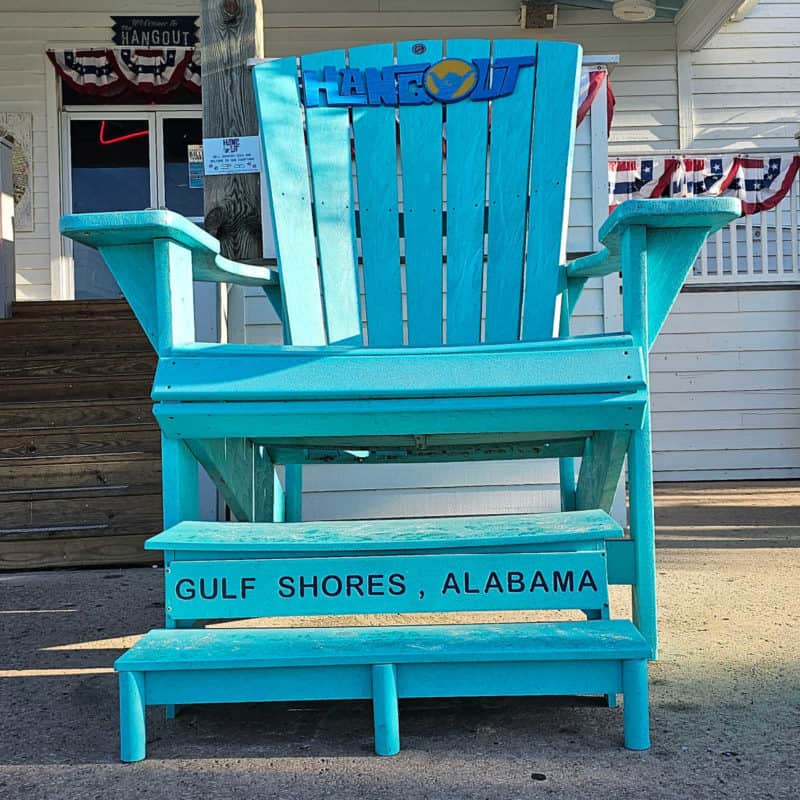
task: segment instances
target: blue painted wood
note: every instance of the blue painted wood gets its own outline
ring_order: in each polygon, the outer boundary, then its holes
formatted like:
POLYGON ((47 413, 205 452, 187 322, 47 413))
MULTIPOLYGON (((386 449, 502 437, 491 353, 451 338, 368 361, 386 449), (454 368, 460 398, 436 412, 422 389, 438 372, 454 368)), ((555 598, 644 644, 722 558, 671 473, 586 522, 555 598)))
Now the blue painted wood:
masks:
POLYGON ((274 522, 284 522, 286 519, 286 495, 277 470, 273 470, 273 516, 272 518, 274 522))
MULTIPOLYGON (((654 658, 657 652, 657 622, 655 576, 655 532, 652 469, 652 455, 649 406, 648 402, 641 427, 632 432, 628 451, 629 483, 630 530, 634 545, 636 580, 632 593, 634 620, 649 642, 654 658)), ((637 344, 645 351, 649 340, 647 294, 647 269, 648 257, 646 228, 643 224, 627 226, 621 234, 621 256, 623 272, 623 325, 631 334, 637 344)))
POLYGON ((581 463, 576 496, 576 508, 600 508, 610 512, 619 481, 630 439, 630 431, 597 431, 587 439, 586 446, 581 463))
MULTIPOLYGON (((402 345, 403 340, 397 174, 398 175, 395 108, 379 107, 353 107, 352 114, 358 194, 360 233, 366 300, 368 339, 370 346, 402 345)), ((360 69, 387 66, 395 62, 393 45, 382 44, 352 48, 349 52, 349 66, 360 69)))
MULTIPOLYGON (((520 70, 515 92, 509 96, 496 99, 492 104, 491 131, 489 157, 488 223, 488 243, 486 275, 486 303, 485 342, 514 342, 519 339, 523 278, 523 267, 528 196, 535 75, 533 69, 520 70)), ((537 42, 529 40, 498 40, 493 45, 493 59, 529 55, 536 58, 537 42)))
POLYGON ((625 745, 630 750, 646 750, 650 748, 648 686, 647 677, 647 661, 642 659, 623 662, 624 720, 623 718, 625 745))
POLYGON ((375 749, 378 755, 387 756, 396 755, 400 751, 399 712, 396 669, 391 663, 372 666, 375 749))
POLYGON ((269 629, 260 628, 221 629, 151 630, 114 663, 115 670, 138 672, 144 671, 261 668, 273 666, 338 666, 350 664, 410 663, 544 661, 574 660, 579 661, 643 659, 649 654, 648 644, 632 623, 626 620, 600 620, 589 623, 573 622, 356 627, 269 629))
POLYGON ((298 464, 287 464, 285 468, 286 482, 286 522, 299 522, 302 518, 302 491, 303 485, 302 466, 298 464))
MULTIPOLYGON (((314 198, 314 217, 319 254, 328 341, 332 344, 361 344, 362 338, 358 278, 358 257, 355 234, 354 199, 350 145, 350 115, 347 108, 321 106, 306 109, 306 122, 309 162, 314 198)), ((345 54, 342 49, 301 57, 302 71, 320 72, 326 66, 345 68, 345 54)))
MULTIPOLYGON (((408 341, 410 346, 431 346, 443 344, 443 274, 442 195, 443 158, 442 153, 443 131, 443 105, 434 101, 423 105, 400 106, 399 113, 400 155, 402 175, 408 341)), ((437 41, 398 42, 397 59, 399 64, 434 63, 442 59, 442 43, 437 41)), ((425 96, 425 88, 419 87, 418 92, 425 96)))
POLYGON ((144 675, 137 671, 128 671, 119 673, 120 742, 120 757, 123 762, 132 762, 144 759, 146 754, 146 732, 145 707, 146 701, 144 681, 144 675))
POLYGON ((400 458, 406 463, 479 461, 580 456, 584 450, 587 433, 573 432, 565 439, 566 434, 543 438, 543 434, 529 434, 526 441, 513 441, 519 436, 512 434, 509 441, 483 442, 477 440, 429 443, 424 447, 409 443, 403 446, 397 441, 381 445, 373 441, 368 450, 342 450, 336 441, 318 442, 283 442, 277 446, 270 446, 270 453, 277 464, 376 464, 397 463, 400 458))
POLYGON ((579 46, 560 42, 540 42, 538 46, 534 111, 535 128, 533 139, 530 181, 529 225, 527 234, 522 336, 525 341, 551 339, 555 330, 555 301, 559 277, 559 265, 565 263, 568 208, 572 171, 572 163, 582 51, 579 46))
POLYGON ((239 554, 224 561, 172 561, 165 579, 167 611, 173 619, 229 619, 274 616, 463 612, 502 610, 606 609, 608 600, 605 554, 601 551, 471 554, 452 549, 446 554, 413 553, 409 555, 375 553, 370 555, 317 558, 292 558, 278 552, 265 552, 259 560, 239 554))
MULTIPOLYGON (((447 214, 446 225, 447 247, 447 299, 446 340, 448 345, 467 345, 480 343, 481 334, 482 283, 484 260, 484 227, 488 133, 488 104, 479 102, 461 102, 448 105, 446 122, 447 182, 447 214)), ((485 40, 451 40, 446 43, 447 58, 458 58, 471 62, 473 58, 488 59, 490 54, 490 42, 485 40)))
POLYGON ((586 348, 561 351, 554 343, 551 349, 527 349, 496 350, 488 359, 477 349, 460 353, 450 348, 432 358, 413 349, 401 355, 374 353, 370 349, 320 352, 291 348, 261 350, 256 346, 241 350, 238 356, 224 345, 199 347, 192 353, 159 360, 152 398, 159 400, 307 400, 406 397, 455 397, 460 396, 634 392, 647 386, 641 351, 637 347, 595 348, 588 342, 586 348), (225 381, 218 380, 224 368, 225 381))
POLYGON ((154 276, 156 305, 157 349, 158 353, 170 353, 175 347, 195 343, 195 328, 193 294, 192 254, 190 249, 185 246, 169 240, 156 240, 153 247, 154 253, 154 276))
POLYGON ((197 464, 185 442, 162 435, 162 496, 164 525, 168 528, 184 520, 195 519, 199 516, 199 497, 197 464))
MULTIPOLYGON (((500 686, 502 696, 581 695, 599 695, 622 692, 622 666, 619 660, 608 657, 602 660, 510 661, 470 663, 464 660, 451 663, 403 663, 394 665, 398 682, 398 695, 403 698, 494 696, 500 686)), ((147 672, 147 705, 158 705, 173 701, 178 704, 356 699, 372 699, 371 664, 350 664, 302 667, 280 666, 264 668, 168 669, 147 672)))
POLYGON ((152 246, 156 240, 168 239, 189 248, 192 252, 194 280, 224 282, 255 286, 277 285, 277 273, 268 267, 239 263, 221 256, 219 241, 183 216, 167 209, 137 211, 65 215, 61 217, 60 230, 64 236, 94 248, 133 247, 140 245, 152 246))
POLYGON ((385 445, 387 437, 402 436, 405 441, 418 430, 425 430, 427 435, 456 435, 481 429, 481 440, 489 444, 508 431, 522 430, 520 441, 526 441, 532 431, 564 431, 577 420, 592 429, 636 429, 641 425, 647 396, 645 389, 634 393, 602 393, 440 398, 416 398, 388 400, 314 400, 291 403, 281 400, 270 402, 173 402, 156 404, 154 413, 163 432, 176 438, 188 439, 212 435, 247 436, 274 442, 277 437, 303 438, 307 444, 321 446, 331 437, 348 437, 352 443, 347 449, 362 449, 374 435, 385 445))
POLYGON ((243 437, 214 438, 193 438, 187 441, 187 446, 215 483, 229 508, 238 520, 251 522, 271 520, 274 507, 274 467, 265 448, 254 444, 250 439, 243 437))
POLYGON ((396 710, 398 697, 515 695, 520 694, 631 693, 625 704, 626 745, 638 749, 646 746, 642 722, 647 717, 646 664, 647 643, 629 621, 603 620, 586 623, 523 623, 500 625, 415 626, 371 628, 153 630, 115 662, 127 708, 121 716, 122 757, 128 761, 145 757, 144 705, 160 704, 344 698, 373 698, 377 753, 390 755, 399 749, 399 723, 396 710), (132 695, 128 689, 132 684, 138 691, 132 695))
MULTIPOLYGON (((572 263, 568 268, 570 282, 623 270, 623 244, 625 232, 632 227, 641 226, 647 230, 641 246, 647 248, 648 281, 643 301, 646 305, 649 320, 647 346, 652 346, 706 237, 726 225, 741 214, 740 202, 733 198, 700 198, 687 200, 667 199, 640 201, 628 201, 620 205, 602 226, 598 236, 605 249, 572 263)), ((631 298, 628 303, 639 303, 639 299, 631 298)), ((630 281, 637 282, 638 278, 631 276, 630 281)), ((638 313, 634 308, 630 313, 638 313)))
POLYGON ((608 576, 610 584, 626 584, 631 585, 635 583, 635 569, 634 544, 631 539, 607 540, 606 543, 608 576))
POLYGON ((252 69, 256 91, 256 103, 262 140, 265 171, 270 188, 272 217, 278 263, 281 275, 282 298, 290 328, 292 342, 297 345, 324 344, 326 340, 315 239, 302 112, 299 103, 296 58, 284 58, 263 63, 252 69))
POLYGON ((194 551, 213 550, 241 553, 269 552, 298 555, 303 553, 311 555, 352 554, 386 551, 412 552, 458 548, 486 548, 509 546, 525 549, 562 542, 594 542, 622 536, 623 532, 618 523, 602 511, 588 510, 571 512, 511 515, 360 521, 323 521, 287 524, 270 523, 246 524, 192 521, 180 523, 147 540, 144 549, 194 551))

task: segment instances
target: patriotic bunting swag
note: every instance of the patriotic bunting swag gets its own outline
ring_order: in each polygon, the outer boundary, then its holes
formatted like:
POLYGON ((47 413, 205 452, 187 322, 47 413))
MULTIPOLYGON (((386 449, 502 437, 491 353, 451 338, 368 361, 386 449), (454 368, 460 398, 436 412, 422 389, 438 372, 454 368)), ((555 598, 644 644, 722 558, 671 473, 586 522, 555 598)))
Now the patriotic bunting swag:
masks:
POLYGON ((105 97, 112 97, 128 90, 147 95, 162 95, 182 87, 199 94, 201 70, 200 50, 188 48, 152 49, 124 48, 120 49, 105 49, 48 51, 48 55, 62 80, 77 92, 105 97))
POLYGON ((737 197, 742 201, 743 215, 750 215, 773 208, 786 196, 800 168, 800 155, 780 154, 757 157, 731 154, 714 157, 680 157, 624 159, 609 160, 609 202, 611 210, 624 200, 665 197, 737 197))

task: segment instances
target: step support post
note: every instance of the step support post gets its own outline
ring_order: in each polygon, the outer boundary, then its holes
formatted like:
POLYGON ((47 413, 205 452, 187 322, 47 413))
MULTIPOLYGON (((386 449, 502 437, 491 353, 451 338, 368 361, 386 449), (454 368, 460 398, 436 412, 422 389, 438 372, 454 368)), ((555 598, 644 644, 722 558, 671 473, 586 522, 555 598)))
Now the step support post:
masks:
POLYGON ((647 664, 646 659, 624 660, 622 666, 623 697, 624 701, 623 712, 624 739, 626 748, 633 750, 645 750, 650 749, 648 687, 647 664))
POLYGON ((399 727, 399 712, 396 669, 392 664, 373 665, 372 672, 373 706, 374 724, 375 750, 378 755, 387 756, 396 755, 400 750, 399 727))
POLYGON ((132 762, 144 760, 146 753, 145 684, 143 672, 124 671, 119 673, 120 734, 120 757, 123 762, 132 762))

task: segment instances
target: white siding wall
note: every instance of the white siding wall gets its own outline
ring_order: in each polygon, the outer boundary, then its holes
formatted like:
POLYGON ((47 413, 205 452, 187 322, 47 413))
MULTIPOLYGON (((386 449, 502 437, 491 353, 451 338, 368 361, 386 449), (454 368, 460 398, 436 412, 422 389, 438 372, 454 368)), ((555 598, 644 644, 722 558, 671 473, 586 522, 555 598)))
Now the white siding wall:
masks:
POLYGON ((651 374, 654 439, 654 467, 656 480, 701 480, 800 477, 800 291, 783 288, 772 290, 746 290, 722 292, 682 292, 651 355, 651 374))
MULTIPOLYGON (((17 233, 16 257, 17 265, 17 295, 19 300, 45 300, 51 297, 51 259, 50 226, 57 226, 58 220, 49 220, 49 183, 47 141, 46 74, 52 67, 45 53, 46 49, 73 46, 108 46, 112 39, 110 14, 163 13, 166 5, 158 0, 82 0, 75 2, 52 0, 33 0, 29 2, 3 3, 0 13, 0 111, 25 111, 33 113, 33 189, 34 231, 17 233), (60 6, 64 11, 52 11, 60 6)), ((194 0, 169 0, 169 11, 175 13, 196 13, 200 5, 194 0)))
POLYGON ((693 54, 694 148, 734 150, 757 147, 794 147, 797 143, 793 136, 800 130, 800 2, 762 0, 743 21, 725 26, 701 52, 693 54))
MULTIPOLYGON (((768 290, 682 292, 651 355, 655 476, 657 480, 800 477, 800 290, 790 286, 768 290)), ((744 21, 726 25, 701 52, 692 54, 694 141, 690 147, 711 151, 795 147, 800 118, 800 3, 762 0, 744 21)))

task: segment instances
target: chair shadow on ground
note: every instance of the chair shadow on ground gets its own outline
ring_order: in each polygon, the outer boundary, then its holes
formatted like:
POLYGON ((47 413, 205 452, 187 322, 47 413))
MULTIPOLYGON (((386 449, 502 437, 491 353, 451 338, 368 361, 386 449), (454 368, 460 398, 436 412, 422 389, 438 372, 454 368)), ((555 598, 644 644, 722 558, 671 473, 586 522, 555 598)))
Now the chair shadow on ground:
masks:
POLYGON ((684 484, 655 484, 656 521, 656 548, 690 549, 695 548, 724 549, 773 548, 800 547, 800 481, 730 482, 725 481, 684 484))

